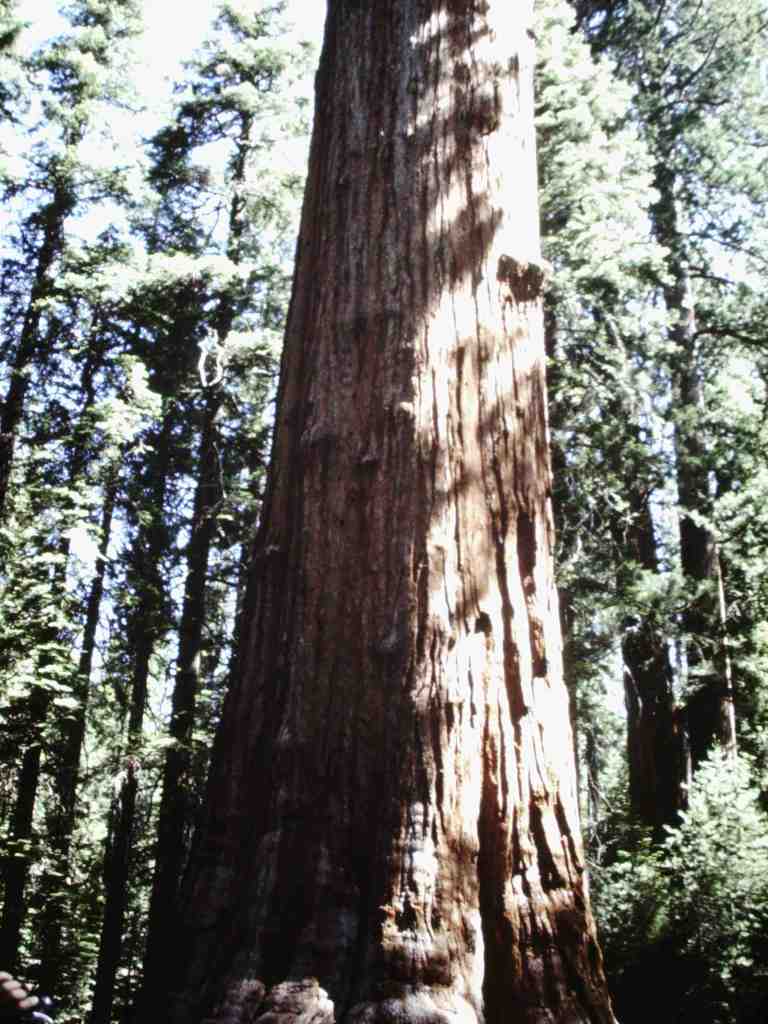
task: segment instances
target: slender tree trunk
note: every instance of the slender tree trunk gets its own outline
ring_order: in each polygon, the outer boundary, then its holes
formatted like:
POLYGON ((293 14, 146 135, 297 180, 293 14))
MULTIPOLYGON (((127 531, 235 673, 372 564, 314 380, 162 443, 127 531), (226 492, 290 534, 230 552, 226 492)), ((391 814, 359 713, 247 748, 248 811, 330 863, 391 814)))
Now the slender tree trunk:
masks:
MULTIPOLYGON (((35 855, 33 848, 35 807, 40 783, 44 747, 48 742, 45 731, 54 691, 45 682, 32 686, 29 696, 11 709, 9 732, 22 751, 17 777, 15 803, 11 823, 9 847, 3 860, 3 882, 4 898, 2 918, 0 925, 0 960, 14 970, 18 968, 21 934, 27 907, 26 888, 35 855)), ((30 650, 38 652, 36 670, 40 679, 44 679, 53 659, 49 649, 61 638, 58 625, 48 614, 49 607, 57 608, 65 599, 65 567, 69 542, 64 542, 58 553, 63 555, 63 561, 53 569, 52 578, 44 577, 45 585, 51 588, 46 601, 37 593, 31 598, 42 619, 39 633, 28 637, 30 650)), ((40 579, 30 579, 29 584, 40 583, 40 579)))
POLYGON ((150 673, 150 662, 159 636, 164 628, 164 582, 161 575, 161 565, 168 541, 164 515, 164 506, 177 413, 175 403, 165 415, 151 463, 147 470, 152 492, 149 506, 150 522, 139 530, 134 547, 134 559, 137 569, 138 599, 133 615, 131 635, 133 662, 127 741, 121 768, 115 780, 109 834, 104 865, 105 889, 104 910, 90 1024, 109 1024, 112 1015, 116 975, 120 962, 124 931, 139 775, 141 769, 140 752, 150 673))
MULTIPOLYGON (((684 776, 682 737, 675 719, 672 672, 666 638, 659 623, 651 617, 645 617, 626 625, 622 642, 625 698, 626 702, 630 808, 635 818, 652 829, 659 840, 664 836, 664 826, 674 824, 684 804, 684 776)), ((631 513, 630 525, 624 532, 622 549, 627 558, 647 571, 658 573, 656 546, 648 495, 640 491, 639 480, 635 479, 627 487, 631 513)))
MULTIPOLYGON (((199 684, 199 667, 206 613, 206 592, 209 558, 216 527, 215 507, 221 496, 221 457, 216 423, 223 397, 219 388, 208 390, 202 421, 190 542, 188 550, 184 600, 179 630, 179 649, 169 732, 171 741, 165 757, 152 890, 147 926, 147 945, 144 960, 144 973, 138 1018, 151 1017, 166 996, 168 950, 176 943, 179 930, 179 893, 188 850, 187 838, 192 828, 193 791, 191 746, 199 684)), ((237 265, 243 258, 244 215, 246 208, 245 188, 247 161, 252 148, 253 116, 241 115, 232 168, 231 184, 233 191, 229 214, 227 256, 237 265)), ((224 345, 231 331, 237 310, 230 293, 222 293, 213 319, 220 347, 224 345)))
MULTIPOLYGON (((627 732, 630 808, 636 820, 652 829, 657 839, 664 838, 664 826, 675 823, 685 800, 684 738, 676 723, 672 671, 664 626, 650 611, 624 622, 622 645, 627 732)), ((628 572, 632 583, 638 567, 647 573, 658 574, 659 567, 651 504, 654 482, 649 476, 648 463, 639 434, 640 411, 633 397, 633 372, 624 342, 610 314, 598 307, 595 311, 596 321, 604 327, 616 353, 621 359, 626 388, 619 388, 608 412, 619 433, 612 448, 617 476, 622 479, 622 491, 628 506, 628 515, 612 515, 612 530, 617 553, 617 583, 620 593, 626 593, 628 572)))
POLYGON ((121 771, 115 781, 104 864, 104 879, 105 899, 90 1024, 110 1024, 114 1001, 115 979, 120 960, 125 923, 128 879, 140 765, 139 758, 129 753, 123 760, 121 771))
POLYGON ((107 554, 111 533, 117 488, 117 479, 115 474, 107 484, 100 528, 99 555, 89 593, 76 683, 72 690, 79 704, 62 723, 60 747, 55 766, 56 805, 49 819, 49 843, 58 856, 59 877, 52 879, 56 887, 56 895, 47 894, 41 913, 41 961, 39 971, 39 986, 45 993, 55 994, 59 991, 62 975, 62 936, 67 910, 72 839, 76 821, 79 767, 85 737, 87 711, 100 610, 103 596, 107 554))
POLYGON ((172 1015, 173 1022, 245 1022, 263 1011, 265 1019, 361 1022, 612 1022, 586 893, 551 555, 552 541, 531 81, 533 57, 525 4, 517 5, 511 30, 509 4, 400 0, 380 5, 331 0, 317 88, 317 114, 282 371, 270 483, 244 617, 241 659, 217 740, 204 823, 186 883, 184 964, 172 1015))
POLYGON ((204 413, 198 460, 198 472, 191 533, 187 557, 187 572, 179 635, 179 649, 169 732, 172 743, 165 757, 156 849, 156 861, 147 926, 147 948, 144 960, 144 975, 139 1019, 150 1019, 163 997, 167 984, 168 951, 179 941, 179 892, 187 851, 186 838, 192 823, 192 739, 199 682, 199 664, 205 621, 205 597, 209 556, 215 529, 214 509, 221 492, 216 420, 221 401, 219 390, 209 392, 204 413))
POLYGON ((674 381, 677 419, 675 435, 678 493, 680 508, 680 546, 682 570, 690 585, 690 598, 683 616, 690 695, 687 701, 686 716, 693 768, 717 742, 733 754, 736 749, 735 720, 731 672, 725 637, 726 629, 724 599, 716 539, 705 521, 711 512, 712 498, 705 442, 701 434, 703 394, 696 352, 695 300, 684 254, 684 244, 678 224, 674 171, 665 165, 657 165, 655 180, 660 198, 651 211, 656 238, 668 249, 669 280, 664 289, 666 307, 675 320, 669 334, 675 346, 674 381))
MULTIPOLYGON (((63 972, 60 960, 62 934, 66 919, 69 887, 66 881, 70 871, 70 851, 75 823, 78 770, 84 735, 92 663, 103 585, 105 562, 115 504, 116 482, 114 478, 108 482, 105 492, 100 534, 100 553, 87 604, 81 653, 77 672, 71 686, 71 694, 78 702, 75 708, 58 716, 51 724, 52 741, 49 772, 53 780, 55 797, 46 812, 46 830, 47 864, 39 883, 41 910, 38 932, 40 936, 40 965, 35 978, 43 990, 52 995, 59 993, 63 972)), ((96 377, 104 362, 105 346, 100 324, 94 323, 80 381, 81 411, 70 438, 69 483, 73 490, 78 488, 92 456, 91 417, 96 399, 96 377)), ((62 573, 60 588, 62 595, 66 584, 62 573)), ((64 553, 68 554, 69 544, 65 542, 64 553)))
POLYGON ((43 315, 42 299, 47 295, 51 285, 50 273, 62 246, 64 222, 75 206, 70 181, 62 174, 55 180, 52 200, 40 211, 37 218, 42 232, 42 237, 29 298, 14 359, 8 388, 0 417, 0 522, 4 517, 13 459, 16 434, 23 415, 25 398, 30 379, 29 369, 39 346, 40 323, 43 315))
POLYGON ((50 701, 50 692, 39 687, 34 689, 27 703, 28 735, 39 732, 34 739, 28 738, 17 773, 15 801, 10 826, 10 838, 3 856, 4 903, 0 931, 0 960, 12 972, 19 971, 22 966, 19 961, 22 928, 26 911, 25 893, 30 869, 33 859, 33 818, 39 783, 42 752, 42 741, 39 735, 50 701))

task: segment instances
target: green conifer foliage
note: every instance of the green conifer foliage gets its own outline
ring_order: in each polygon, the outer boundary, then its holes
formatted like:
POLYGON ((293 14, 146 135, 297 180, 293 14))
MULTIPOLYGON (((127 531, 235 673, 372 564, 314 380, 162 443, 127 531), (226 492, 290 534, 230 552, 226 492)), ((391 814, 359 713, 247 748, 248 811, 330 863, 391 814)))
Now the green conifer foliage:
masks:
POLYGON ((7 946, 32 973, 81 1019, 102 931, 111 936, 99 970, 98 1014, 122 1013, 135 994, 145 937, 157 801, 171 749, 183 755, 180 848, 182 863, 226 674, 247 523, 254 523, 268 434, 261 412, 269 402, 290 266, 298 177, 275 173, 275 148, 300 119, 279 96, 297 73, 296 55, 277 40, 276 6, 222 3, 210 42, 189 66, 169 134, 161 131, 147 147, 152 179, 142 186, 136 172, 137 154, 104 142, 132 93, 131 48, 138 6, 81 0, 66 9, 70 30, 31 55, 12 49, 17 24, 10 4, 2 8, 3 114, 25 130, 0 161, 9 232, 2 254, 2 371, 7 385, 3 594, 0 601, 2 792, 0 830, 17 856, 6 861, 7 946), (192 702, 165 737, 164 683, 178 657, 177 676, 193 680, 192 702), (202 343, 209 345, 202 382, 199 370, 202 343), (104 900, 103 873, 111 880, 104 900))
POLYGON ((121 175, 113 168, 95 169, 87 145, 110 103, 124 97, 126 46, 139 27, 136 3, 104 4, 80 0, 69 8, 71 32, 56 39, 22 62, 35 102, 33 113, 39 112, 40 122, 31 128, 23 151, 18 154, 14 173, 7 178, 6 193, 14 202, 15 221, 11 252, 4 262, 3 277, 14 279, 3 321, 4 341, 9 353, 7 386, 0 421, 0 516, 5 514, 17 433, 22 423, 32 370, 46 371, 56 351, 56 321, 47 314, 46 305, 55 292, 60 259, 64 256, 72 218, 121 193, 121 175))
POLYGON ((22 24, 17 15, 15 0, 1 0, 0 5, 0 121, 7 120, 12 122, 16 120, 15 110, 24 91, 23 81, 20 71, 18 56, 15 52, 15 46, 22 24))
POLYGON ((539 3, 538 132, 544 242, 555 272, 546 298, 551 416, 555 457, 555 506, 558 519, 561 593, 565 631, 566 669, 572 690, 585 765, 590 808, 595 806, 595 766, 599 763, 598 718, 585 710, 600 705, 594 691, 616 672, 618 646, 622 648, 627 705, 633 712, 628 728, 632 812, 657 829, 674 818, 681 801, 681 765, 674 739, 672 683, 664 630, 659 628, 658 611, 643 595, 642 578, 658 579, 658 553, 650 509, 664 476, 664 464, 652 446, 648 407, 653 380, 649 372, 663 339, 664 318, 650 313, 639 328, 637 310, 642 299, 653 300, 649 282, 663 272, 662 251, 652 239, 648 209, 655 199, 652 156, 635 127, 627 122, 632 92, 604 61, 595 61, 584 41, 573 33, 573 13, 566 3, 539 3))
MULTIPOLYGON (((764 946, 762 818, 756 802, 756 782, 763 790, 765 711, 763 700, 765 540, 763 300, 766 165, 765 4, 618 1, 574 4, 594 53, 610 63, 631 90, 624 125, 633 127, 650 154, 654 192, 645 208, 664 259, 646 264, 614 338, 614 353, 621 342, 636 382, 637 412, 613 390, 595 411, 627 471, 617 492, 625 498, 624 526, 613 535, 623 603, 616 605, 627 667, 628 637, 640 658, 659 680, 671 670, 671 695, 676 701, 666 750, 687 732, 691 762, 677 761, 685 800, 660 817, 624 813, 625 787, 620 770, 602 787, 607 800, 596 829, 593 891, 620 1020, 764 1020, 764 946), (639 510, 630 481, 650 487, 648 508, 655 558, 642 554, 639 510), (735 759, 734 707, 740 748, 755 752, 759 760, 735 759), (653 636, 668 665, 651 658, 653 636), (647 989, 649 975, 658 979, 664 994, 647 989), (627 429, 611 418, 621 408, 627 429), (727 759, 713 749, 720 744, 730 752, 727 759)), ((644 709, 628 701, 630 811, 639 809, 633 789, 632 732, 644 709)), ((612 445, 597 443, 584 466, 604 460, 612 445)), ((567 530, 580 512, 570 508, 564 519, 567 530)), ((595 564, 587 548, 586 576, 595 564)))
MULTIPOLYGON (((1 941, 3 962, 13 966, 24 950, 21 931, 27 908, 36 909, 25 893, 34 849, 42 769, 46 770, 56 741, 52 713, 64 720, 79 705, 72 684, 71 647, 79 631, 79 610, 67 582, 72 531, 89 516, 88 475, 96 457, 90 434, 96 423, 97 382, 103 369, 105 349, 95 314, 86 311, 82 295, 61 285, 67 266, 80 257, 68 237, 74 214, 117 193, 117 177, 87 167, 83 149, 99 108, 118 96, 116 67, 124 58, 123 44, 136 29, 136 6, 78 3, 70 7, 70 31, 17 62, 26 92, 19 91, 19 123, 26 129, 3 176, 9 231, 2 261, 4 291, 2 313, 5 400, 1 414, 0 493, 4 530, 3 556, 4 690, 9 694, 8 741, 15 749, 18 792, 8 831, 18 855, 6 863, 1 941), (37 605, 46 615, 34 622, 15 616, 13 593, 24 606, 37 605), (30 567, 47 563, 47 570, 31 586, 30 567), (18 543, 26 532, 35 553, 18 543), (80 388, 71 389, 72 376, 80 380, 80 388)), ((53 825, 48 833, 50 853, 36 869, 40 894, 47 892, 53 903, 61 891, 63 838, 53 825)), ((107 235, 90 247, 86 262, 115 249, 107 235)))
POLYGON ((638 1024, 652 1017, 664 1022, 711 1021, 720 1024, 765 1020, 768 965, 765 932, 768 921, 768 825, 754 781, 754 765, 742 756, 735 759, 715 751, 701 763, 691 786, 688 803, 676 826, 667 828, 663 843, 653 845, 645 838, 635 835, 630 849, 618 847, 610 860, 593 872, 593 891, 619 1018, 627 1024, 638 1024))
MULTIPOLYGON (((649 207, 655 236, 666 251, 664 271, 655 284, 668 315, 667 348, 660 366, 670 390, 665 412, 672 431, 680 526, 679 558, 687 592, 680 618, 685 641, 687 719, 694 764, 718 741, 734 748, 732 651, 728 643, 727 551, 718 536, 715 487, 717 436, 721 431, 712 415, 719 377, 732 371, 748 354, 760 330, 754 316, 761 304, 748 295, 756 279, 752 270, 765 225, 765 5, 759 0, 734 7, 719 0, 678 0, 657 4, 631 0, 617 3, 580 3, 578 8, 594 49, 607 54, 634 89, 633 118, 652 152, 657 200, 649 207)), ((721 498, 730 485, 724 479, 718 487, 721 498)), ((732 416, 723 409, 725 426, 732 416)))
MULTIPOLYGON (((281 95, 297 72, 296 59, 276 42, 276 10, 224 3, 220 8, 210 39, 187 68, 188 82, 180 87, 175 117, 150 141, 153 204, 136 219, 149 256, 127 293, 124 315, 137 331, 136 348, 149 365, 151 385, 167 397, 176 419, 164 442, 166 494, 162 503, 146 489, 133 503, 145 520, 162 515, 166 542, 135 566, 129 585, 137 604, 126 620, 135 622, 142 638, 130 653, 134 685, 125 757, 147 764, 152 755, 142 735, 145 720, 138 712, 153 689, 154 663, 166 640, 146 630, 149 620, 168 624, 167 608, 173 608, 177 628, 171 640, 176 663, 168 735, 159 737, 162 749, 154 875, 149 910, 142 1014, 156 1014, 165 995, 176 930, 176 903, 205 764, 204 751, 212 716, 197 708, 217 644, 214 623, 232 614, 240 562, 231 552, 234 529, 245 517, 262 471, 266 433, 262 420, 275 366, 274 340, 282 321, 289 265, 286 233, 297 183, 294 175, 264 174, 295 115, 281 95), (162 587, 166 595, 152 614, 149 604, 162 587), (159 564, 164 568, 153 582, 146 569, 159 564), (181 551, 168 542, 180 533, 185 538, 181 551)), ((130 956, 127 914, 132 892, 140 885, 131 851, 147 840, 135 821, 144 782, 125 771, 119 806, 113 811, 104 920, 92 1020, 109 1020, 118 969, 130 956)), ((139 522, 134 552, 146 551, 139 522)), ((146 479, 146 488, 160 477, 157 465, 146 479)), ((148 439, 149 448, 157 453, 158 439, 148 439)))

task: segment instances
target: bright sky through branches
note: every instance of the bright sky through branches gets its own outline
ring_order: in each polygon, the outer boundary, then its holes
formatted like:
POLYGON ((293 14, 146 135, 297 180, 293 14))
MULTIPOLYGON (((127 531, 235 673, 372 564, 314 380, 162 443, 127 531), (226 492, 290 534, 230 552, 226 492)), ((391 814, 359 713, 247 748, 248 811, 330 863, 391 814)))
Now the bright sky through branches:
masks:
MULTIPOLYGON (((214 7, 212 0, 144 0, 144 17, 146 28, 144 46, 150 80, 161 79, 165 75, 174 74, 180 62, 190 56, 203 39, 208 29, 214 7)), ((285 17, 288 23, 294 25, 296 38, 314 43, 319 53, 325 16, 325 3, 321 0, 288 0, 285 17)), ((246 4, 242 6, 263 6, 257 3, 246 4)))
MULTIPOLYGON (((164 79, 176 77, 181 62, 189 58, 206 36, 216 5, 210 0, 144 0, 145 33, 140 52, 146 67, 145 85, 148 92, 155 93, 162 90, 164 79)), ((67 28, 66 22, 58 12, 62 4, 57 0, 20 0, 18 10, 23 20, 30 22, 21 44, 29 48, 67 28)), ((294 25, 297 39, 312 41, 320 52, 326 5, 322 0, 288 0, 285 20, 294 25)))
MULTIPOLYGON (((211 0, 144 0, 144 35, 136 45, 136 55, 142 70, 136 77, 139 93, 138 102, 147 109, 137 117, 127 113, 124 119, 116 116, 110 124, 110 133, 113 139, 129 147, 156 130, 170 111, 173 85, 184 77, 182 64, 190 59, 209 33, 218 4, 211 0)), ((17 8, 19 16, 27 25, 18 43, 23 52, 30 53, 46 41, 70 30, 67 19, 59 13, 66 0, 19 0, 17 8)), ((284 20, 287 24, 295 26, 288 39, 311 42, 319 56, 326 9, 325 0, 288 0, 284 20)), ((72 552, 90 569, 98 556, 97 545, 87 528, 75 526, 70 534, 72 552)), ((306 160, 308 138, 300 138, 282 145, 280 155, 289 169, 300 173, 306 160)), ((104 228, 105 216, 122 217, 118 210, 98 208, 79 220, 77 229, 81 234, 96 235, 104 228)), ((7 159, 22 142, 15 126, 6 126, 6 131, 0 138, 0 152, 4 150, 7 159)), ((104 140, 96 138, 92 141, 94 165, 112 160, 112 153, 105 148, 104 140)), ((239 0, 242 7, 259 9, 263 4, 262 0, 239 0)), ((312 94, 312 76, 311 72, 301 93, 312 94)))
MULTIPOLYGON (((133 46, 139 69, 131 76, 138 92, 130 106, 142 109, 138 116, 135 110, 111 111, 110 120, 84 144, 90 146, 89 157, 97 168, 104 160, 110 165, 114 147, 129 151, 138 147, 165 123, 171 114, 174 84, 187 77, 182 65, 191 59, 210 32, 219 4, 213 0, 143 0, 144 34, 133 46)), ((17 45, 23 52, 30 53, 50 39, 71 31, 67 19, 59 12, 67 6, 66 0, 18 0, 17 13, 26 26, 17 45)), ((292 27, 292 32, 277 39, 278 44, 310 42, 319 56, 326 9, 325 0, 287 0, 283 23, 292 27)), ((306 164, 308 137, 282 140, 274 155, 282 170, 301 174, 306 164)), ((15 126, 7 125, 0 133, 0 150, 11 165, 22 141, 15 126)), ((96 213, 79 222, 79 231, 96 234, 104 227, 96 213)), ((232 4, 245 10, 258 10, 267 5, 267 0, 229 0, 232 4)), ((310 70, 296 92, 311 101, 314 75, 310 70)))

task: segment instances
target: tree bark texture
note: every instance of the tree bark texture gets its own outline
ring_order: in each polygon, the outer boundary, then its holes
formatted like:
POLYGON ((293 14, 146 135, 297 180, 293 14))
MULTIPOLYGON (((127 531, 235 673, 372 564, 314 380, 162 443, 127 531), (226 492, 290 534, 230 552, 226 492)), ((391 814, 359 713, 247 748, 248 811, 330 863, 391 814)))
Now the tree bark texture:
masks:
POLYGON ((528 4, 442 0, 394 0, 382 5, 331 0, 317 87, 315 127, 280 386, 272 466, 244 613, 239 664, 214 753, 207 808, 186 881, 185 951, 170 1018, 176 1022, 343 1021, 347 1024, 613 1022, 585 888, 567 697, 562 681, 559 628, 551 559, 552 539, 531 79, 533 57, 528 4))

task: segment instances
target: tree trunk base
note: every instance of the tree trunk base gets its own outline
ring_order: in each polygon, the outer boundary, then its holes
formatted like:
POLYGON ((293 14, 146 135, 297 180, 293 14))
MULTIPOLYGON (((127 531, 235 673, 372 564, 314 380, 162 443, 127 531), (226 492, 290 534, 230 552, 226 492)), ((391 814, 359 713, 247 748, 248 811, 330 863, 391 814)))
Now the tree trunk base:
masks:
POLYGON ((239 982, 231 988, 224 1003, 210 1016, 203 1019, 202 1024, 250 1024, 257 1021, 261 1024, 335 1024, 334 1004, 315 978, 289 981, 278 984, 268 991, 261 981, 256 980, 239 982))
MULTIPOLYGON (((454 992, 436 992, 427 988, 414 988, 399 995, 358 1003, 337 1019, 333 1001, 314 977, 299 980, 282 982, 267 990, 263 983, 257 980, 239 982, 232 986, 223 1004, 212 1014, 203 1019, 202 1024, 484 1024, 484 1014, 454 992)), ((526 1019, 556 1024, 592 1024, 592 1019, 573 1007, 560 1018, 543 1008, 531 1012, 526 1019)))

